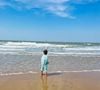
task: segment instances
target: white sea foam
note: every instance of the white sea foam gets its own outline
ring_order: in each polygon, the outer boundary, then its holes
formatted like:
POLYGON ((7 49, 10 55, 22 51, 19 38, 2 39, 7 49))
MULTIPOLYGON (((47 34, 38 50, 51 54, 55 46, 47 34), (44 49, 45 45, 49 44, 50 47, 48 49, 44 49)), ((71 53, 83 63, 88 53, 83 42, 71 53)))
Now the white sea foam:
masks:
POLYGON ((45 43, 43 43, 29 42, 7 42, 6 44, 2 45, 0 45, 2 47, 31 47, 29 46, 36 47, 61 47, 65 48, 66 47, 70 47, 71 45, 55 44, 45 43))
POLYGON ((69 50, 77 51, 81 50, 82 51, 88 51, 93 50, 91 51, 95 50, 99 51, 100 50, 100 46, 93 46, 91 47, 78 47, 68 48, 64 48, 64 50, 71 51, 69 50))
POLYGON ((19 49, 13 48, 0 48, 0 51, 9 51, 7 50, 14 51, 23 51, 25 49, 20 48, 22 49, 17 48, 19 49))
POLYGON ((100 72, 100 70, 82 70, 78 71, 57 71, 55 72, 64 73, 72 73, 85 72, 100 72))
POLYGON ((100 51, 99 53, 93 52, 95 53, 91 52, 83 52, 85 53, 81 52, 50 52, 50 56, 51 56, 55 55, 53 56, 57 55, 55 56, 62 55, 100 55, 100 51))
MULTIPOLYGON (((94 72, 100 72, 100 70, 82 70, 78 71, 52 71, 47 73, 81 73, 94 72)), ((0 73, 0 76, 7 76, 18 75, 31 74, 38 74, 40 72, 29 71, 27 72, 23 72, 11 73, 0 73)))
POLYGON ((36 48, 37 46, 37 48, 41 47, 45 47, 58 48, 64 48, 66 50, 100 50, 100 46, 96 46, 90 47, 89 46, 85 47, 80 47, 80 45, 76 45, 72 44, 74 45, 68 44, 59 44, 47 43, 43 43, 29 42, 8 42, 4 44, 1 44, 0 47, 4 48, 2 47, 7 48, 26 48, 24 47, 28 48, 26 47, 32 47, 36 48))
POLYGON ((68 43, 64 44, 50 43, 44 43, 30 42, 7 42, 5 43, 1 43, 0 46, 0 52, 7 53, 11 52, 12 50, 12 53, 15 52, 19 53, 22 52, 25 54, 27 53, 28 55, 30 52, 34 52, 38 51, 36 52, 41 52, 42 50, 46 48, 48 49, 50 53, 60 55, 72 55, 77 54, 79 55, 84 54, 91 55, 89 54, 94 55, 96 55, 94 54, 100 55, 100 45, 96 46, 97 45, 93 45, 93 47, 91 43, 87 43, 87 45, 84 45, 84 43, 81 45, 76 43, 74 44, 66 44, 68 43), (88 46, 89 44, 90 46, 88 46))
MULTIPOLYGON (((57 56, 62 55, 60 56, 64 55, 63 56, 69 55, 74 56, 72 55, 77 56, 84 56, 82 55, 89 56, 100 56, 100 53, 89 53, 85 52, 87 53, 75 52, 77 53, 73 52, 75 53, 71 52, 63 52, 65 53, 57 52, 49 52, 48 56, 57 56)), ((39 52, 26 52, 24 50, 20 50, 20 51, 24 51, 24 52, 17 52, 17 49, 16 51, 10 50, 12 51, 5 51, 7 52, 0 51, 0 54, 5 54, 18 55, 41 55, 43 53, 39 52)))
POLYGON ((11 73, 0 73, 0 76, 6 76, 17 75, 30 74, 35 74, 39 72, 28 71, 30 72, 23 72, 11 73))
POLYGON ((8 42, 4 45, 9 45, 7 46, 11 45, 9 46, 17 45, 15 46, 26 45, 35 45, 37 43, 33 42, 8 42))

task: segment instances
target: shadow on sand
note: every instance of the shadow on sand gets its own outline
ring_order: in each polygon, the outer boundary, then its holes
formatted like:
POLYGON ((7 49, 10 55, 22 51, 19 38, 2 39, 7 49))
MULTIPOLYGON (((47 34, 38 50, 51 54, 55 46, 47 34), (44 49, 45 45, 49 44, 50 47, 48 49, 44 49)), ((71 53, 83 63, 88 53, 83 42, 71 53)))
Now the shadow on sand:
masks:
POLYGON ((49 76, 61 75, 63 73, 48 73, 48 77, 49 76))

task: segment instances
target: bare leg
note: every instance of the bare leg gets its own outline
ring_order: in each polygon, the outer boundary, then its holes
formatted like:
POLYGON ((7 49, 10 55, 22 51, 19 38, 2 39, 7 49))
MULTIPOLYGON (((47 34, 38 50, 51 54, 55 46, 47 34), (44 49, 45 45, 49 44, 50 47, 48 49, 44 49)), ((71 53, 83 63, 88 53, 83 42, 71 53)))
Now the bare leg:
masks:
POLYGON ((45 74, 46 78, 48 75, 46 71, 45 74))
POLYGON ((43 71, 41 71, 41 76, 43 76, 43 71))

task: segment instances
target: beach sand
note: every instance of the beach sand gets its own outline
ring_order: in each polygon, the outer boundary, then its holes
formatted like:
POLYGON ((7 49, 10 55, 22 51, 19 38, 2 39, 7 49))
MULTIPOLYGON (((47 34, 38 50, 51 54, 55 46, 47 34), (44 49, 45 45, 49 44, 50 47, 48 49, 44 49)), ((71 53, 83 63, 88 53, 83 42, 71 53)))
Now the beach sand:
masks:
POLYGON ((73 72, 71 73, 49 73, 47 79, 44 75, 44 77, 41 77, 39 73, 37 74, 30 74, 16 75, 4 76, 0 76, 0 90, 100 90, 100 72, 85 72, 77 73, 73 72))

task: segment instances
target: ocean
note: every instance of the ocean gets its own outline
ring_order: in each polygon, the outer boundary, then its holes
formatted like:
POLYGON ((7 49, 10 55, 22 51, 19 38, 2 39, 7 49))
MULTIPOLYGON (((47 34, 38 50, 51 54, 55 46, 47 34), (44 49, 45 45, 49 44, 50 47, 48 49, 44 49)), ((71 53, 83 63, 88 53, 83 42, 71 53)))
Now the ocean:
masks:
POLYGON ((69 42, 71 43, 65 42, 32 42, 16 41, 0 41, 0 53, 3 54, 30 54, 41 53, 44 49, 48 49, 50 55, 51 54, 56 54, 69 55, 67 54, 74 55, 82 55, 80 54, 84 55, 82 54, 87 55, 100 55, 100 43, 83 43, 79 42, 81 43, 75 43, 77 42, 73 43, 69 42))
POLYGON ((40 61, 42 54, 42 52, 44 49, 48 49, 49 52, 48 55, 50 63, 48 72, 73 72, 90 71, 100 71, 100 43, 93 43, 85 42, 87 43, 77 42, 48 42, 30 41, 0 41, 0 75, 10 75, 15 74, 32 73, 36 73, 40 71, 40 61))

